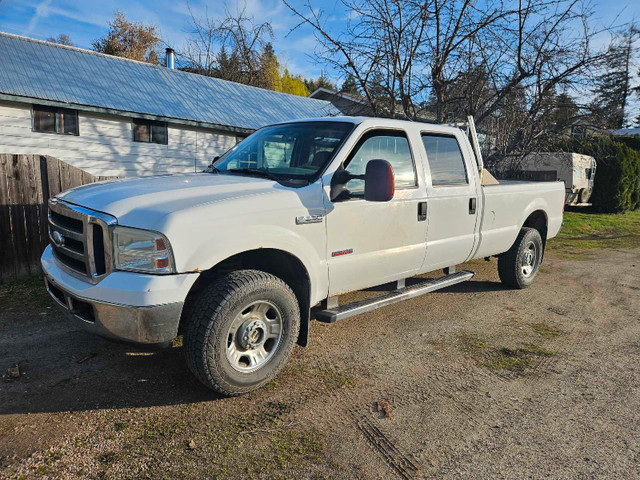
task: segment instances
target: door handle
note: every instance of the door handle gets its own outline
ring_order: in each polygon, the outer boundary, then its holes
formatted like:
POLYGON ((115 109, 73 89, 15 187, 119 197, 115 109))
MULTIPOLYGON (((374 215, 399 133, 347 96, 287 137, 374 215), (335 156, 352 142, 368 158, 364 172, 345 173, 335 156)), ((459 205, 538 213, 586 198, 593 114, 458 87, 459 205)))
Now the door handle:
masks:
POLYGON ((477 200, 475 197, 469 199, 469 214, 472 215, 476 213, 476 210, 477 200))
POLYGON ((427 218, 427 202, 419 202, 418 205, 418 221, 425 221, 427 218))

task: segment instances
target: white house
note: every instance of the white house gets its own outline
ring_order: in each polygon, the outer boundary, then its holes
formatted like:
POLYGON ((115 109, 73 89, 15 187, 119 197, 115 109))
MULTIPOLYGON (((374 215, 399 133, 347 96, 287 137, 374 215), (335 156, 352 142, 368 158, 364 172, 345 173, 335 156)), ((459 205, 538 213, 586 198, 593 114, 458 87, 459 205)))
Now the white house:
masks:
MULTIPOLYGON (((43 154, 50 155, 97 176, 140 176, 154 174, 201 171, 218 155, 230 148, 240 139, 263 125, 306 117, 320 117, 339 113, 329 102, 271 91, 177 70, 163 66, 158 66, 0 32, 0 154, 43 154)), ((172 60, 172 51, 168 50, 168 58, 172 60)))

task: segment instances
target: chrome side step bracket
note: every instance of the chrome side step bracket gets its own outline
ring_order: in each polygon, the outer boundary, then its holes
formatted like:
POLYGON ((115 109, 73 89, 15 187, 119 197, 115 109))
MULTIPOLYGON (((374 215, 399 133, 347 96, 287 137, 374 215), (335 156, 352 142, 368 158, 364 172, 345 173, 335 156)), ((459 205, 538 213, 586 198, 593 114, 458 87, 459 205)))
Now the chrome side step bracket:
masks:
POLYGON ((439 278, 427 280, 423 282, 401 288, 396 289, 385 294, 359 301, 318 311, 315 315, 316 320, 325 323, 331 323, 395 303, 412 298, 460 283, 469 280, 474 276, 474 272, 466 270, 462 270, 439 278))

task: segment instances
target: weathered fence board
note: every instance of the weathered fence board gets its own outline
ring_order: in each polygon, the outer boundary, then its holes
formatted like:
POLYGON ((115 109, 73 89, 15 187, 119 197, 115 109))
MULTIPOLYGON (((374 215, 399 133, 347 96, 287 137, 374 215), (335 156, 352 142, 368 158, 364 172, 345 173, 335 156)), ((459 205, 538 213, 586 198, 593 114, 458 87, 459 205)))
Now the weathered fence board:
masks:
POLYGON ((10 281, 40 272, 39 259, 48 242, 47 213, 47 202, 49 198, 72 187, 109 179, 114 177, 95 177, 62 161, 48 156, 0 154, 0 282, 10 281))

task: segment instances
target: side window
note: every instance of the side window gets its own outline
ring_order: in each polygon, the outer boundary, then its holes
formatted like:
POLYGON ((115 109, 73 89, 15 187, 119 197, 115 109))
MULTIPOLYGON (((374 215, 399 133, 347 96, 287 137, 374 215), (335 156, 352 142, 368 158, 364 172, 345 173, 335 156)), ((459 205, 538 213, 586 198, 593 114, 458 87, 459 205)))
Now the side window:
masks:
POLYGON ((62 134, 75 135, 79 135, 78 120, 78 115, 76 110, 39 106, 34 105, 33 110, 33 131, 38 132, 62 134))
MULTIPOLYGON (((417 185, 413 161, 407 136, 402 132, 378 131, 367 134, 360 142, 345 164, 345 168, 351 173, 357 175, 364 175, 366 171, 366 166, 369 160, 378 159, 386 160, 392 165, 395 178, 395 187, 398 189, 417 185)), ((364 180, 354 179, 347 182, 347 188, 355 195, 364 194, 364 180)))
POLYGON ((167 124, 163 122, 152 121, 140 119, 133 119, 133 136, 135 142, 154 143, 168 145, 168 139, 167 124))
POLYGON ((469 184, 464 160, 456 137, 431 134, 423 134, 422 139, 425 148, 430 169, 433 186, 469 184))

